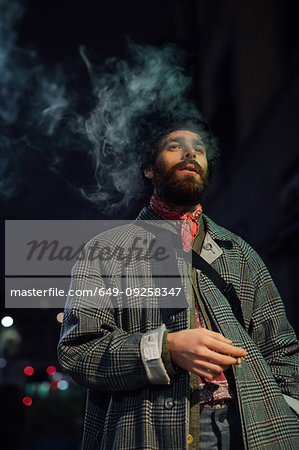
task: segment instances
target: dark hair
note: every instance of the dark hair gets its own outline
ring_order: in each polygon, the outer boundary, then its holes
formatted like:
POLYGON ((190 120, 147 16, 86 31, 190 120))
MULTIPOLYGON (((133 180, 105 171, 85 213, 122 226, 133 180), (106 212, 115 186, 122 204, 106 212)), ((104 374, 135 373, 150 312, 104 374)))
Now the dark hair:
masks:
POLYGON ((152 110, 138 117, 137 125, 139 130, 136 136, 136 142, 138 154, 138 159, 142 173, 154 164, 159 151, 160 145, 163 138, 170 133, 177 130, 188 130, 197 133, 203 140, 207 151, 208 169, 208 176, 210 181, 213 179, 219 158, 220 154, 217 140, 213 134, 211 128, 208 123, 197 109, 191 104, 190 109, 191 114, 185 109, 181 111, 177 109, 172 113, 152 110))

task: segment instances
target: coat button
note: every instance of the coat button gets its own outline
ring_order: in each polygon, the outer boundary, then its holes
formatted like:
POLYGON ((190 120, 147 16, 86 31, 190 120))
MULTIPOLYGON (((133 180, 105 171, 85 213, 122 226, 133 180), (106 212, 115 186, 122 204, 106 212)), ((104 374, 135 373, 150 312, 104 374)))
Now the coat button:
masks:
POLYGON ((191 444, 193 441, 193 436, 190 434, 188 434, 188 441, 187 439, 188 444, 191 444))
POLYGON ((210 251, 212 248, 212 244, 210 243, 205 243, 207 244, 203 245, 203 248, 208 251, 210 251))
POLYGON ((174 402, 173 398, 169 397, 171 398, 167 398, 165 401, 165 408, 168 409, 172 409, 174 406, 174 402))
POLYGON ((219 422, 223 423, 225 419, 225 414, 221 414, 218 419, 219 421, 219 422))
POLYGON ((170 324, 175 322, 175 315, 174 314, 170 314, 168 318, 168 323, 170 323, 170 324))

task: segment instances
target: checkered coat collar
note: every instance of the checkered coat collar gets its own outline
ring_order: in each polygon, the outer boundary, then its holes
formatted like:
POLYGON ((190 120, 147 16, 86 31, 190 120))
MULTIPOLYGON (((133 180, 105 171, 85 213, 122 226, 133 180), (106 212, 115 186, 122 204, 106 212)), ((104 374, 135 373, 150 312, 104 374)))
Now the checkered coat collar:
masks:
MULTIPOLYGON (((237 242, 241 239, 233 233, 218 225, 206 215, 202 214, 206 230, 212 238, 216 241, 231 241, 233 240, 237 242)), ((161 216, 156 213, 148 206, 143 208, 139 214, 136 220, 161 220, 161 216)), ((173 232, 177 233, 177 231, 173 228, 173 232)), ((163 227, 163 224, 160 223, 159 226, 163 227)))

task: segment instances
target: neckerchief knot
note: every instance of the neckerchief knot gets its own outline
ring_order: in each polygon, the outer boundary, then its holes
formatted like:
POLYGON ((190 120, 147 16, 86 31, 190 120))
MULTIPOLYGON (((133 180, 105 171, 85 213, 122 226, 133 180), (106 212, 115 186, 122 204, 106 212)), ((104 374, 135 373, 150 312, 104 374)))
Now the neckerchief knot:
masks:
POLYGON ((181 228, 181 232, 183 248, 187 253, 192 249, 192 245, 194 240, 198 233, 199 227, 198 220, 202 212, 202 207, 200 203, 195 207, 194 211, 188 211, 182 214, 174 210, 156 196, 152 195, 150 202, 150 206, 156 213, 165 218, 174 221, 177 225, 179 222, 177 221, 183 221, 181 228))

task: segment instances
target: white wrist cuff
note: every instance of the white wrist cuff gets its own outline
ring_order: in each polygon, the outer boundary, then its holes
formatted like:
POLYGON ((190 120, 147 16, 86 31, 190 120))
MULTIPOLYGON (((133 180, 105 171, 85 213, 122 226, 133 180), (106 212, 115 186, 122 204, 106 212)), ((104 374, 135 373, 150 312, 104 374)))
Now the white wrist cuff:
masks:
POLYGON ((140 347, 141 351, 142 360, 149 380, 151 384, 170 384, 170 379, 164 365, 161 357, 162 351, 162 346, 163 336, 166 329, 165 323, 157 329, 145 333, 141 339, 140 347))

